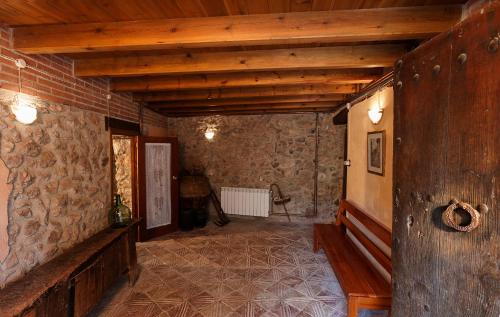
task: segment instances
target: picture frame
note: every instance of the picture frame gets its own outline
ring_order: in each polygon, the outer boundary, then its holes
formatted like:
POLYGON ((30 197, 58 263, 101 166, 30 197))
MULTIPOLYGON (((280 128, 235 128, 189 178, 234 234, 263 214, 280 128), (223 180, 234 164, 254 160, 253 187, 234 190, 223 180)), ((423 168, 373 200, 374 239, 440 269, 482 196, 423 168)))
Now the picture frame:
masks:
POLYGON ((380 131, 368 132, 367 137, 367 171, 370 173, 375 174, 380 176, 384 176, 385 168, 385 144, 386 140, 385 135, 385 130, 380 131))

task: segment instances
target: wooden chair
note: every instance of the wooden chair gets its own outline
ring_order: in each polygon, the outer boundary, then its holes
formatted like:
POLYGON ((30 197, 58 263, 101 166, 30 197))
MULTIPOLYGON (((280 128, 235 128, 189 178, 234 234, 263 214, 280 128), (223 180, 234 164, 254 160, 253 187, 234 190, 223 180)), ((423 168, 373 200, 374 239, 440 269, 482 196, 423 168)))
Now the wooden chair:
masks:
POLYGON ((353 217, 375 236, 386 245, 390 247, 391 243, 391 233, 384 227, 345 200, 340 205, 335 224, 314 224, 314 251, 316 252, 322 247, 334 271, 347 299, 348 309, 347 317, 356 317, 360 308, 371 309, 390 310, 391 304, 391 286, 355 244, 347 234, 348 231, 354 236, 383 268, 391 274, 392 269, 391 260, 376 244, 372 242, 362 230, 352 222, 353 217))

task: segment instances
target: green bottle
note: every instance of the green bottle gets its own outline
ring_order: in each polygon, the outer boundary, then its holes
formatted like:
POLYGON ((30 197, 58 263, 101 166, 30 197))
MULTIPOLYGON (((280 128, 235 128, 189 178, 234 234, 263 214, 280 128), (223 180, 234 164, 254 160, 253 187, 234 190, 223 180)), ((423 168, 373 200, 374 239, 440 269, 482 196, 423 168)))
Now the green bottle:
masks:
POLYGON ((114 228, 124 227, 128 225, 131 221, 131 212, 130 208, 123 204, 122 203, 121 197, 118 193, 115 196, 115 201, 114 205, 110 210, 109 215, 109 219, 110 225, 114 228))

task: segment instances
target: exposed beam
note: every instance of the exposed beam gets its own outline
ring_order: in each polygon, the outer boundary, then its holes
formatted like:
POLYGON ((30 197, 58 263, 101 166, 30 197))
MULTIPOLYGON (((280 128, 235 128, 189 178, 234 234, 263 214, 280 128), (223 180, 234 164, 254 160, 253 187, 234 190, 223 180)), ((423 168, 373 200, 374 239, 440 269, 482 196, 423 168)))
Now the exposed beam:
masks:
POLYGON ((100 57, 75 60, 75 74, 82 77, 91 76, 127 76, 157 74, 177 74, 223 72, 298 69, 326 69, 387 67, 392 66, 395 60, 405 53, 405 47, 401 45, 389 44, 382 45, 372 45, 284 49, 247 51, 217 52, 177 54, 100 57))
POLYGON ((246 115, 250 115, 289 114, 315 113, 325 113, 332 112, 332 108, 309 108, 307 109, 285 109, 263 110, 257 110, 235 111, 227 110, 207 112, 190 112, 186 113, 180 112, 173 112, 169 113, 164 111, 162 114, 169 117, 190 117, 211 116, 222 115, 227 116, 246 115))
POLYGON ((214 107, 228 105, 239 105, 244 104, 249 105, 253 104, 288 103, 324 102, 332 102, 337 103, 344 100, 343 95, 337 94, 332 94, 328 95, 315 95, 293 96, 282 96, 241 98, 220 99, 202 100, 195 100, 177 101, 169 102, 149 103, 148 107, 158 110, 162 110, 182 108, 182 109, 193 108, 214 107))
POLYGON ((352 69, 344 70, 315 70, 293 71, 251 72, 231 73, 201 74, 178 76, 130 77, 131 78, 114 78, 111 83, 111 90, 118 92, 128 92, 151 91, 169 90, 226 88, 249 86, 269 86, 303 84, 349 84, 368 83, 382 76, 382 71, 378 69, 352 69))
POLYGON ((187 113, 208 112, 231 111, 253 111, 257 110, 261 111, 272 110, 315 110, 319 109, 326 110, 333 110, 337 106, 338 102, 313 102, 309 103, 282 103, 274 104, 276 103, 253 105, 247 105, 243 104, 235 105, 218 106, 210 107, 184 108, 157 110, 163 113, 187 113))
POLYGON ((205 116, 209 116, 222 115, 226 116, 231 115, 247 115, 270 114, 282 114, 305 113, 314 113, 319 112, 323 113, 332 112, 332 108, 320 108, 315 108, 297 109, 299 108, 291 109, 267 109, 262 110, 258 109, 250 110, 225 110, 202 112, 163 112, 162 114, 166 116, 173 117, 184 117, 205 116))
POLYGON ((190 90, 152 93, 135 94, 134 98, 138 101, 152 102, 165 101, 198 100, 224 99, 229 98, 259 97, 282 96, 314 95, 335 94, 348 94, 356 92, 357 90, 355 85, 298 85, 294 86, 259 87, 232 88, 205 90, 190 90))
POLYGON ((75 52, 158 49, 186 47, 219 47, 249 45, 262 45, 345 42, 354 42, 380 40, 420 39, 429 37, 446 30, 460 19, 461 5, 444 6, 397 7, 393 8, 304 12, 195 18, 102 23, 67 24, 18 27, 14 29, 14 49, 27 53, 71 53, 75 52))

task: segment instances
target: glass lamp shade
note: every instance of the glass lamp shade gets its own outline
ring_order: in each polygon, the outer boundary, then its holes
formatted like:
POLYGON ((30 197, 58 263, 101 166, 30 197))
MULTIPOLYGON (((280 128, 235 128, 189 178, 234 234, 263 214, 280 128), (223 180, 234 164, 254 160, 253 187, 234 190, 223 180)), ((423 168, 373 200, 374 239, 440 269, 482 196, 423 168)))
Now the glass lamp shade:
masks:
POLYGON ((215 131, 212 129, 207 129, 205 133, 205 137, 207 140, 211 140, 213 139, 215 135, 215 131))
POLYGON ((373 124, 377 124, 381 121, 383 113, 382 109, 381 109, 377 107, 368 111, 368 115, 370 120, 373 124))
POLYGON ((15 117, 18 122, 25 124, 30 124, 34 122, 37 118, 37 109, 31 105, 29 101, 22 97, 18 95, 11 106, 11 110, 15 117))

